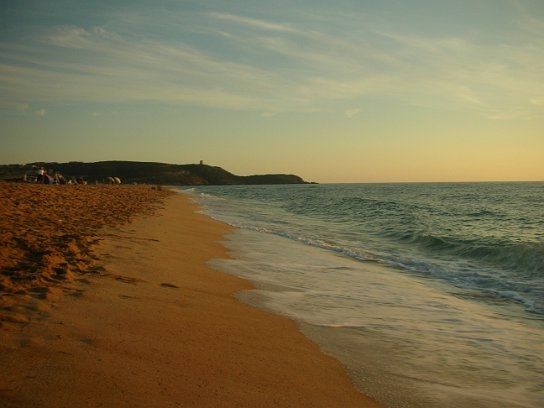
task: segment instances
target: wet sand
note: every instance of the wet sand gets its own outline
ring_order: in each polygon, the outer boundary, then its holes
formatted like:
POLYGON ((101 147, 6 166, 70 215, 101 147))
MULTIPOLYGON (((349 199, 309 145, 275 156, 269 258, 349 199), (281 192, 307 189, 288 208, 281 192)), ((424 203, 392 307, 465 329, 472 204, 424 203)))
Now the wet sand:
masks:
POLYGON ((374 407, 378 405, 357 391, 341 365, 334 359, 322 353, 316 345, 301 334, 294 322, 239 302, 232 294, 251 287, 248 281, 210 269, 206 263, 210 259, 229 256, 219 242, 229 227, 196 212, 198 207, 181 194, 165 198, 156 195, 141 208, 148 210, 163 198, 166 206, 152 215, 144 215, 122 225, 102 227, 91 251, 98 272, 86 274, 74 271, 73 288, 52 306, 25 322, 3 324, 0 334, 0 405, 10 407, 128 406, 132 407, 213 406, 374 407))

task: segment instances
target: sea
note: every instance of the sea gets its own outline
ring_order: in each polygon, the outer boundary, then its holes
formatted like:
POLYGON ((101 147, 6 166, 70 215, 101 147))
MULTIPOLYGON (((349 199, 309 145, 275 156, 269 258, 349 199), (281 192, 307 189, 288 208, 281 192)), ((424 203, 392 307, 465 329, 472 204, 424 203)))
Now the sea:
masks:
POLYGON ((214 268, 249 279, 254 283, 254 289, 237 294, 241 300, 291 318, 297 322, 301 331, 344 365, 357 388, 389 407, 544 407, 544 182, 520 182, 512 183, 322 184, 259 186, 206 186, 181 189, 199 204, 205 214, 239 228, 225 237, 225 244, 234 258, 210 261, 214 268))

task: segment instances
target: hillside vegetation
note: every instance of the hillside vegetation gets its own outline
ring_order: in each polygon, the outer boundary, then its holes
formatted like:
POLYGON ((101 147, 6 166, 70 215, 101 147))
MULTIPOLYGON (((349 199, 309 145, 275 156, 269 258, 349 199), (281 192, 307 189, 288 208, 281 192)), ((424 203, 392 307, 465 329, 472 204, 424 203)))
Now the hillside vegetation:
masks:
POLYGON ((219 167, 200 164, 188 164, 180 165, 150 162, 118 161, 103 161, 101 162, 86 163, 80 162, 56 163, 39 162, 22 165, 0 165, 0 179, 21 179, 25 173, 30 174, 36 167, 42 167, 49 171, 59 172, 66 177, 84 177, 88 182, 101 181, 111 176, 118 177, 125 183, 139 183, 177 185, 235 185, 268 184, 305 184, 304 180, 298 176, 287 174, 273 174, 242 176, 235 175, 219 167))

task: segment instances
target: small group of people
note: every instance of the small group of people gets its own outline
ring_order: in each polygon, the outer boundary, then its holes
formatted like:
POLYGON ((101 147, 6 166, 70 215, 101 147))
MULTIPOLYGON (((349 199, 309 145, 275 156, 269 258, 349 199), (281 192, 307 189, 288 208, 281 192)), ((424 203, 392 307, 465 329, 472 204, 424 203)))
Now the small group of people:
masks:
POLYGON ((111 184, 121 184, 121 181, 119 177, 107 177, 105 181, 106 183, 111 184))
MULTIPOLYGON (((59 172, 51 170, 47 171, 42 167, 33 166, 32 171, 30 173, 25 173, 23 177, 23 182, 45 184, 57 184, 62 185, 69 184, 88 185, 87 181, 82 177, 73 177, 69 178, 65 177, 59 172)), ((106 184, 121 184, 121 181, 119 177, 108 177, 101 181, 106 184)), ((98 180, 93 183, 99 184, 98 180)))
POLYGON ((58 184, 62 185, 69 184, 77 184, 86 185, 87 181, 80 177, 66 179, 61 173, 51 170, 47 171, 42 167, 35 167, 31 173, 32 174, 25 173, 23 177, 23 182, 35 183, 42 184, 58 184))

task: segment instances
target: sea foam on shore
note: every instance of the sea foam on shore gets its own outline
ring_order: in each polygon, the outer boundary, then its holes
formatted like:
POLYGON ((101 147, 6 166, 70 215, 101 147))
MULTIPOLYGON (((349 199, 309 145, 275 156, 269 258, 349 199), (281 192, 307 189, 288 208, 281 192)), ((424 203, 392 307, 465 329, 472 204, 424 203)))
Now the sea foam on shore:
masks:
POLYGON ((403 275, 397 271, 375 264, 365 264, 280 237, 243 230, 230 234, 227 244, 235 259, 214 261, 212 265, 220 270, 245 277, 256 283, 258 289, 239 294, 243 300, 287 316, 301 323, 302 331, 345 364, 361 391, 392 407, 539 407, 543 397, 542 381, 544 377, 541 351, 544 327, 539 321, 520 323, 517 319, 505 316, 499 308, 471 301, 442 285, 403 275))
MULTIPOLYGON (((415 274, 404 268, 383 261, 383 254, 376 251, 375 242, 357 241, 357 230, 343 230, 341 213, 336 220, 315 217, 311 212, 297 213, 292 204, 274 207, 276 203, 253 199, 266 193, 249 191, 248 187, 240 188, 232 194, 224 187, 217 194, 214 187, 193 191, 193 197, 201 203, 208 214, 241 227, 239 231, 232 233, 226 244, 236 259, 214 261, 214 267, 250 279, 258 285, 255 290, 240 294, 244 300, 292 318, 300 323, 303 332, 319 343, 323 349, 339 358, 348 369, 361 390, 392 407, 540 407, 544 398, 544 363, 542 356, 543 321, 538 315, 523 309, 523 304, 470 287, 456 286, 446 279, 435 279, 423 273, 415 274), (292 238, 296 234, 321 237, 320 246, 292 238), (348 252, 369 253, 367 258, 351 256, 348 252), (343 246, 344 252, 334 249, 343 246), (290 234, 276 234, 283 230, 290 234)), ((297 196, 301 206, 309 206, 311 197, 303 204, 304 192, 300 190, 287 191, 282 188, 286 195, 297 196)), ((397 255, 401 261, 406 257, 406 248, 399 247, 397 255)), ((439 254, 447 272, 449 265, 444 254, 439 254)), ((420 249, 414 249, 411 259, 416 260, 420 249)), ((390 246, 387 256, 394 257, 395 253, 390 246)), ((457 267, 466 261, 451 260, 457 267)), ((420 268, 428 265, 422 257, 420 268)), ((518 278, 520 289, 526 283, 518 278)), ((273 199, 283 193, 272 192, 273 199)), ((323 201, 322 206, 332 205, 323 201)))

